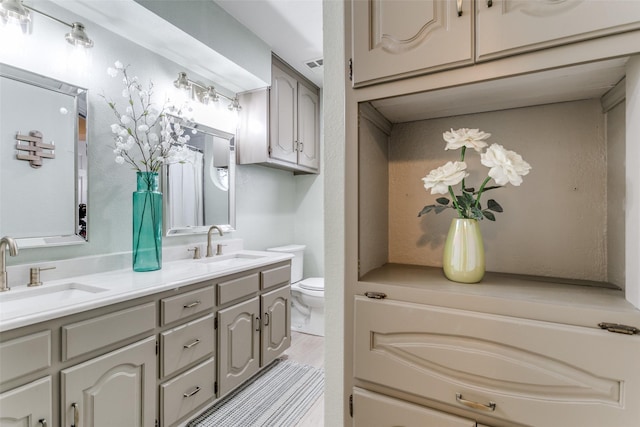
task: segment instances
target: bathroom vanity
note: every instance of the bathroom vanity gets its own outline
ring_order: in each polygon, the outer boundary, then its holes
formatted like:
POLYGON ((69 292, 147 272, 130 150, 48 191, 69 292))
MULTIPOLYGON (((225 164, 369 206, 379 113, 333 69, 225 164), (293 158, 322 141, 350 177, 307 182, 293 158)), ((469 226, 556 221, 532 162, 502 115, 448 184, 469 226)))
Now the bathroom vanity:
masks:
POLYGON ((0 412, 7 421, 29 422, 29 426, 109 425, 172 426, 183 424, 217 399, 225 395, 283 353, 290 346, 290 263, 288 255, 251 251, 242 251, 217 257, 167 262, 159 272, 143 273, 118 271, 78 277, 64 283, 45 283, 41 288, 9 291, 3 295, 2 308, 10 310, 11 295, 26 295, 29 291, 46 292, 47 286, 54 290, 63 289, 70 300, 55 304, 56 292, 48 294, 51 303, 40 302, 39 309, 24 308, 24 314, 3 313, 0 336, 0 412), (92 294, 74 297, 71 290, 92 294))

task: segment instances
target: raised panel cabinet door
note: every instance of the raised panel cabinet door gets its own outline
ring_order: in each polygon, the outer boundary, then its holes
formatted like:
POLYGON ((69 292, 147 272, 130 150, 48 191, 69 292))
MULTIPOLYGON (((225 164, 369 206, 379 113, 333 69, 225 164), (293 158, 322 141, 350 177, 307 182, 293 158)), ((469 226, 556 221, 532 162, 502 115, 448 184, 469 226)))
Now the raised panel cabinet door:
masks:
POLYGON ((352 0, 352 24, 353 60, 352 80, 355 87, 385 81, 397 79, 472 63, 473 59, 473 3, 469 0, 352 0))
POLYGON ((261 337, 262 359, 262 365, 265 366, 282 354, 291 344, 291 322, 290 318, 291 296, 290 286, 286 286, 264 294, 261 298, 263 329, 261 337))
POLYGON ((61 418, 63 426, 88 427, 111 427, 116 426, 151 427, 155 425, 156 413, 156 396, 155 389, 157 373, 156 366, 156 337, 149 338, 61 371, 61 418))
POLYGON ((218 370, 219 376, 219 393, 220 397, 228 392, 258 371, 260 364, 260 302, 257 296, 247 301, 219 311, 218 332, 219 360, 218 370))
POLYGON ((311 90, 304 85, 300 84, 298 88, 298 164, 304 166, 316 169, 319 167, 319 98, 317 92, 311 90))
POLYGON ((297 123, 297 97, 298 85, 297 80, 284 71, 274 65, 272 68, 272 85, 270 91, 270 154, 271 158, 295 164, 297 163, 297 136, 298 132, 297 123))
POLYGON ((50 427, 54 425, 52 418, 52 386, 51 377, 46 377, 0 394, 0 427, 50 427))
POLYGON ((536 427, 567 427, 635 426, 640 418, 640 370, 636 369, 640 349, 640 336, 616 334, 601 330, 596 324, 592 328, 389 300, 376 301, 356 295, 355 308, 354 373, 356 378, 435 401, 466 411, 470 414, 481 414, 514 424, 536 427))
POLYGON ((353 427, 476 427, 476 422, 472 420, 463 418, 386 396, 356 387, 353 391, 353 427))
POLYGON ((640 29, 640 2, 625 0, 561 0, 549 1, 527 0, 493 0, 491 8, 486 1, 477 1, 477 60, 486 60, 583 40, 636 29, 640 29))

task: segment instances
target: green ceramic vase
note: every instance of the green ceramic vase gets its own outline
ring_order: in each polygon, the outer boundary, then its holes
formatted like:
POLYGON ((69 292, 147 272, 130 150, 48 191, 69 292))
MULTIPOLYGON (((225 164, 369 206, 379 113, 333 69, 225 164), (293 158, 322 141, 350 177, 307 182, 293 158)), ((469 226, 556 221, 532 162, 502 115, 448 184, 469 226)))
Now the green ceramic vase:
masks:
POLYGON ((485 272, 485 257, 483 241, 478 221, 474 219, 456 218, 452 220, 445 244, 443 256, 443 268, 445 276, 452 281, 463 283, 476 283, 482 280, 485 272))
POLYGON ((132 252, 133 270, 137 272, 152 271, 161 269, 162 263, 162 194, 159 190, 157 172, 137 172, 137 189, 133 194, 133 245, 132 252))

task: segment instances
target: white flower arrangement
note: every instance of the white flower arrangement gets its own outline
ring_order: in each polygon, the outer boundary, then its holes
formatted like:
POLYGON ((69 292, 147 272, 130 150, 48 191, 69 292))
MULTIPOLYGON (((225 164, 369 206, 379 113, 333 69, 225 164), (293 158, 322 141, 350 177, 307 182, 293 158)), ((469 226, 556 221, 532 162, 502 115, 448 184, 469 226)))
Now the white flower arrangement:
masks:
MULTIPOLYGON (((113 67, 107 68, 107 73, 112 77, 122 76, 122 81, 125 87, 122 92, 122 97, 126 99, 126 106, 124 112, 120 112, 115 101, 105 99, 117 118, 117 122, 111 125, 111 131, 113 135, 115 160, 119 164, 129 163, 138 172, 158 172, 163 164, 184 162, 186 151, 184 144, 188 142, 190 138, 184 131, 176 117, 166 113, 176 108, 169 106, 167 102, 159 109, 153 106, 151 99, 153 94, 153 83, 150 81, 146 90, 139 82, 137 76, 130 77, 127 70, 129 66, 124 66, 120 61, 116 61, 113 67)), ((179 110, 176 115, 180 114, 179 110)))
POLYGON ((509 183, 518 187, 523 181, 522 176, 527 175, 532 167, 517 153, 505 149, 502 145, 493 144, 487 148, 486 140, 492 135, 476 129, 461 128, 461 129, 444 132, 443 137, 447 144, 444 150, 461 149, 460 161, 448 162, 444 165, 430 171, 428 175, 422 178, 426 190, 431 190, 431 194, 447 194, 451 195, 451 201, 445 197, 436 199, 437 204, 427 205, 419 212, 418 217, 432 211, 437 214, 449 208, 456 209, 459 218, 475 219, 480 220, 484 218, 495 222, 495 216, 493 212, 503 212, 502 207, 493 199, 488 200, 486 209, 483 209, 480 201, 483 192, 502 187, 509 183), (467 147, 471 148, 480 154, 481 164, 489 168, 488 174, 477 191, 465 185, 465 178, 468 177, 467 166, 464 160, 467 147), (461 183, 461 195, 455 195, 452 187, 461 183), (492 178, 497 186, 486 186, 492 178))

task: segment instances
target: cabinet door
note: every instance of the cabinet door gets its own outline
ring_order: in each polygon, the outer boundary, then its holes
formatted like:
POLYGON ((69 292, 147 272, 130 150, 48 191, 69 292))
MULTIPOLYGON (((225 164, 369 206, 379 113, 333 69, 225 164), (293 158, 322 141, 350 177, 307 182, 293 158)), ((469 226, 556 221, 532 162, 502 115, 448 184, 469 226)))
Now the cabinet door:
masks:
POLYGON ((157 374, 156 365, 156 341, 154 336, 94 359, 61 371, 61 413, 62 425, 81 427, 105 427, 122 426, 151 427, 155 425, 156 403, 155 387, 157 374))
POLYGON ((298 133, 297 122, 297 106, 298 94, 297 96, 298 85, 297 80, 279 68, 274 65, 272 68, 272 83, 270 97, 270 156, 273 158, 295 164, 297 163, 297 137, 298 133))
POLYGON ((354 374, 356 378, 433 400, 474 413, 479 413, 519 425, 554 427, 576 426, 587 427, 618 426, 635 426, 640 418, 640 370, 636 369, 640 349, 640 336, 627 336, 603 331, 598 328, 581 327, 389 300, 377 301, 358 296, 355 303, 354 374))
POLYGON ((353 0, 352 4, 353 68, 353 84, 358 86, 421 74, 473 62, 473 35, 472 2, 468 0, 461 0, 461 13, 459 17, 457 0, 436 0, 408 1, 380 0, 353 0))
POLYGON ((219 396, 224 395, 258 371, 259 367, 260 347, 260 315, 259 298, 255 297, 247 301, 219 311, 218 333, 219 353, 219 396))
POLYGON ((446 427, 476 427, 475 421, 448 414, 390 397, 358 388, 353 389, 353 427, 360 427, 446 427))
POLYGON ((311 90, 302 84, 298 85, 298 164, 304 166, 316 169, 319 167, 319 98, 317 92, 311 90))
POLYGON ((493 0, 492 6, 488 7, 486 1, 478 1, 477 6, 477 54, 479 60, 501 57, 596 37, 640 28, 640 2, 624 0, 572 0, 556 1, 520 0, 493 0))
POLYGON ((282 354, 286 349, 290 347, 291 337, 290 317, 291 297, 290 286, 286 286, 267 293, 261 296, 261 303, 264 327, 261 335, 262 361, 263 366, 268 364, 282 354))
POLYGON ((25 385, 0 394, 0 427, 34 427, 53 426, 52 417, 52 386, 50 377, 46 377, 25 385))

